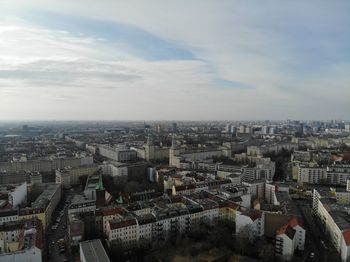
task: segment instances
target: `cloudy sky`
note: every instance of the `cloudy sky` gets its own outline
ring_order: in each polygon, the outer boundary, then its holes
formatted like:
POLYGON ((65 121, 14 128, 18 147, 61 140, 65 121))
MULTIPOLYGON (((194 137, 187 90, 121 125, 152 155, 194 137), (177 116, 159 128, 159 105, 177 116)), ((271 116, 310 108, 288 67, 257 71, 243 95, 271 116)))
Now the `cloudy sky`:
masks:
POLYGON ((89 120, 213 120, 302 119, 350 119, 350 0, 333 0, 295 0, 291 1, 231 0, 147 0, 134 1, 110 0, 28 0, 22 1, 0 0, 0 120, 89 120))

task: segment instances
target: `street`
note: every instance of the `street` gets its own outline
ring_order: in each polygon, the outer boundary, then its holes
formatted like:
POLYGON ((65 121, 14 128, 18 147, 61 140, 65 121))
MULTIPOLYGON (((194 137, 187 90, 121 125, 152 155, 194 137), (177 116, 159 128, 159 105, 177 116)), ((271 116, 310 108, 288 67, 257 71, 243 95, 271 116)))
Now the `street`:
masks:
POLYGON ((60 261, 73 261, 71 258, 70 249, 66 248, 64 252, 60 252, 57 244, 58 240, 64 238, 67 247, 68 239, 67 226, 68 206, 74 191, 66 191, 66 194, 62 198, 61 202, 60 202, 52 216, 52 222, 46 233, 46 247, 48 251, 49 257, 48 261, 56 262, 60 261), (57 223, 57 229, 51 228, 57 223), (60 221, 56 223, 56 219, 60 217, 60 221), (62 212, 62 215, 59 213, 62 212))
POLYGON ((294 201, 302 216, 304 224, 306 231, 306 242, 305 253, 303 257, 302 261, 340 261, 339 255, 333 246, 328 240, 317 224, 312 215, 312 210, 311 203, 306 200, 294 200, 294 201), (312 251, 315 257, 311 258, 310 255, 312 251))

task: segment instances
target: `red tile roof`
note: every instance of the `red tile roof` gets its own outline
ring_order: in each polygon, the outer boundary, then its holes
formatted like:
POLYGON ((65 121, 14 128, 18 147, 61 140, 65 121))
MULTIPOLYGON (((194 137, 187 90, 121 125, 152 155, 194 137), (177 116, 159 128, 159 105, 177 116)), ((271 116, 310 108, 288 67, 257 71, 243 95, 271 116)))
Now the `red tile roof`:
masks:
POLYGON ((344 231, 343 234, 344 239, 347 246, 350 246, 350 230, 346 230, 348 231, 344 231))
POLYGON ((293 216, 289 222, 288 224, 293 228, 298 225, 303 228, 303 225, 302 224, 297 217, 293 216))
POLYGON ((113 220, 109 221, 110 226, 111 230, 112 230, 116 229, 130 226, 138 224, 137 223, 135 218, 132 218, 134 219, 130 219, 121 221, 115 221, 113 220))
POLYGON ((103 217, 104 216, 109 216, 111 215, 122 214, 126 212, 121 208, 115 207, 113 208, 103 209, 100 211, 103 217))
POLYGON ((277 230, 277 235, 280 235, 285 234, 291 239, 293 239, 295 234, 296 230, 294 230, 289 224, 284 226, 283 226, 277 230))
POLYGON ((243 213, 243 215, 248 216, 253 220, 251 221, 256 221, 254 220, 258 219, 262 217, 262 212, 255 210, 248 210, 248 211, 243 213))
POLYGON ((288 224, 285 225, 278 229, 276 233, 278 235, 285 234, 291 239, 293 239, 294 235, 296 231, 294 228, 295 226, 300 225, 298 226, 303 227, 301 223, 297 217, 293 216, 289 221, 288 224))
POLYGON ((348 153, 344 153, 343 156, 343 160, 350 160, 350 153, 346 152, 348 153))

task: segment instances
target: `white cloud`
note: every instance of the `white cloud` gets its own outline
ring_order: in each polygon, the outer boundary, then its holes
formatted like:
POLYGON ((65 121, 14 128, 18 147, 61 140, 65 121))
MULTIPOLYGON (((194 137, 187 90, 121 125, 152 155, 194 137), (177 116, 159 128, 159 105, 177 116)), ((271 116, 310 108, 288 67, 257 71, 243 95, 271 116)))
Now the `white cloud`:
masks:
POLYGON ((347 118, 350 107, 349 99, 350 95, 348 71, 350 62, 319 62, 321 68, 313 71, 308 68, 318 65, 311 53, 317 48, 333 57, 333 51, 340 43, 330 37, 319 37, 333 32, 338 35, 348 33, 349 18, 344 17, 345 2, 329 3, 325 1, 295 1, 283 4, 268 0, 264 6, 253 1, 242 5, 242 1, 145 1, 91 1, 88 6, 85 1, 57 1, 48 5, 46 1, 28 1, 13 3, 8 2, 8 9, 15 10, 34 8, 93 19, 106 20, 132 25, 150 32, 167 41, 172 42, 191 50, 199 61, 146 61, 108 44, 108 39, 86 36, 77 36, 65 31, 57 31, 17 22, 0 27, 0 70, 8 70, 13 76, 1 77, 4 73, 0 71, 0 92, 1 98, 0 111, 12 113, 2 118, 33 118, 136 119, 224 119, 347 118), (238 89, 220 88, 214 80, 218 78, 254 85, 254 89, 238 89), (29 99, 34 109, 25 112, 29 99), (26 96, 19 97, 21 91, 26 96))

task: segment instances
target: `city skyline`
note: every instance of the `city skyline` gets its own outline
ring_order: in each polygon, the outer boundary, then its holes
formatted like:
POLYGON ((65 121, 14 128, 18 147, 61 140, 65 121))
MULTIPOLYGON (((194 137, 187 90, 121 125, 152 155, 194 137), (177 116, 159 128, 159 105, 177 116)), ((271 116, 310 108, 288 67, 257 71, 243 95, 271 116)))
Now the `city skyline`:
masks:
POLYGON ((104 1, 94 2, 86 6, 83 1, 61 1, 49 4, 45 1, 0 1, 0 120, 157 120, 162 119, 185 120, 205 120, 314 119, 347 119, 350 108, 349 66, 350 44, 350 18, 347 14, 350 4, 346 1, 321 1, 277 3, 277 1, 267 1, 263 6, 257 1, 222 1, 218 3, 207 1, 104 1))

